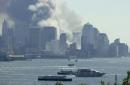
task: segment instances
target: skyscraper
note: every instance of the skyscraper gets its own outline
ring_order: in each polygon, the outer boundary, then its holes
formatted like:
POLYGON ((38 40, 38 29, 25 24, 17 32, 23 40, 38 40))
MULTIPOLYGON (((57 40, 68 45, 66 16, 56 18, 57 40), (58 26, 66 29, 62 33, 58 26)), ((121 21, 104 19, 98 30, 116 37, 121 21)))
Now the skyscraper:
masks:
POLYGON ((108 56, 109 44, 109 38, 108 40, 107 34, 103 33, 101 33, 99 34, 98 43, 98 55, 101 56, 108 56))
POLYGON ((45 48, 47 43, 53 41, 51 40, 56 40, 57 36, 57 31, 55 27, 47 26, 49 27, 43 27, 45 28, 41 29, 40 34, 41 34, 40 39, 41 45, 41 49, 45 50, 45 48))
POLYGON ((27 32, 28 31, 27 41, 26 48, 27 46, 27 51, 33 53, 38 53, 40 49, 40 28, 38 27, 32 27, 28 28, 27 32))
POLYGON ((19 27, 19 25, 15 25, 15 27, 13 29, 13 49, 16 54, 23 54, 25 50, 26 42, 28 34, 28 27, 20 25, 19 27))
POLYGON ((74 31, 73 36, 72 42, 75 43, 76 43, 78 49, 82 48, 81 47, 81 37, 82 33, 80 32, 75 32, 74 31))
POLYGON ((81 44, 81 49, 84 54, 85 52, 85 55, 91 56, 95 54, 97 49, 98 49, 98 44, 99 30, 98 32, 97 28, 93 27, 94 26, 88 23, 86 24, 85 24, 82 31, 81 44))
POLYGON ((13 32, 12 28, 10 28, 7 21, 5 19, 2 26, 2 47, 7 51, 12 50, 12 46, 13 40, 12 42, 13 38, 13 32))
POLYGON ((9 34, 8 36, 9 32, 9 29, 7 21, 4 19, 2 26, 2 39, 3 43, 1 44, 3 44, 3 48, 7 50, 8 48, 8 42, 9 34))
POLYGON ((59 42, 60 40, 60 52, 61 54, 65 54, 67 50, 68 46, 67 41, 67 34, 65 33, 61 33, 60 38, 59 42))
POLYGON ((115 39, 113 43, 110 44, 109 53, 111 57, 115 57, 128 56, 128 45, 124 43, 122 43, 121 44, 120 39, 115 39))

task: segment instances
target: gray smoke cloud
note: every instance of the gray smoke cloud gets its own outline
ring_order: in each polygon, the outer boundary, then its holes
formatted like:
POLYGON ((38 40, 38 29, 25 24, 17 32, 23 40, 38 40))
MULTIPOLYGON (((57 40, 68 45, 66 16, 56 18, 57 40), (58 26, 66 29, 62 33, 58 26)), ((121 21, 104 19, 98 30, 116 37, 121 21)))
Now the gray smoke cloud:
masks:
MULTIPOLYGON (((47 19, 51 18, 52 14, 53 15, 55 8, 54 3, 52 3, 52 0, 38 0, 38 2, 34 4, 29 5, 28 9, 32 12, 33 12, 32 21, 36 23, 37 23, 43 20, 46 21, 47 21, 47 19)), ((44 24, 43 23, 43 25, 44 25, 44 24)))
POLYGON ((9 1, 10 0, 0 0, 0 13, 6 12, 5 11, 6 7, 9 1))
POLYGON ((7 7, 6 6, 7 10, 7 14, 15 21, 31 21, 33 13, 34 12, 32 12, 28 10, 28 6, 31 4, 34 4, 38 1, 36 0, 9 0, 9 3, 7 7))
POLYGON ((59 14, 57 14, 57 16, 62 28, 64 28, 62 30, 66 29, 65 30, 65 31, 72 32, 77 32, 81 30, 82 26, 81 16, 80 18, 76 13, 74 13, 76 12, 68 8, 67 4, 61 4, 59 8, 58 6, 59 10, 59 14))
POLYGON ((81 18, 72 10, 68 8, 66 4, 64 4, 58 0, 0 0, 0 13, 6 12, 6 13, 14 22, 21 21, 25 21, 31 23, 35 23, 33 24, 37 25, 41 27, 48 26, 53 26, 57 27, 58 30, 61 34, 61 32, 65 32, 69 34, 70 35, 75 31, 80 31, 80 30, 82 26, 81 18))

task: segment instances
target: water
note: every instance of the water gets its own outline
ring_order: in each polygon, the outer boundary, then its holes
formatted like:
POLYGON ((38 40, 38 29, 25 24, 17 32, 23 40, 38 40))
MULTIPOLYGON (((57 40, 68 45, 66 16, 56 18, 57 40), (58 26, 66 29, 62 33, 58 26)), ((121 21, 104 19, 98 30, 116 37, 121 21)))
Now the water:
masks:
MULTIPOLYGON (((53 85, 57 82, 55 82, 37 81, 37 77, 41 75, 54 75, 62 68, 69 67, 66 65, 70 62, 68 60, 64 59, 57 59, 53 60, 45 59, 36 59, 38 60, 24 61, 18 61, 4 62, 0 62, 0 85, 53 85)), ((86 83, 90 85, 100 85, 100 81, 103 80, 113 83, 114 81, 114 75, 117 74, 118 76, 118 82, 121 82, 124 77, 126 76, 126 73, 129 69, 130 71, 130 58, 128 57, 126 58, 101 58, 85 59, 81 59, 76 63, 76 67, 83 67, 97 70, 103 72, 107 73, 106 75, 100 78, 76 78, 74 77, 72 82, 61 82, 65 85, 78 85, 81 83, 86 83)))

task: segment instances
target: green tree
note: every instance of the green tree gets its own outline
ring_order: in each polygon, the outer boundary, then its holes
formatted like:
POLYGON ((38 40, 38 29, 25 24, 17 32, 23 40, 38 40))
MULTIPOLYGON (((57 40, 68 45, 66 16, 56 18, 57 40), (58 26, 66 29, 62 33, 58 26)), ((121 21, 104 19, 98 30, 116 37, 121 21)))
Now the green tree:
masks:
POLYGON ((81 85, 88 85, 84 83, 80 83, 82 84, 78 84, 81 85))
POLYGON ((58 81, 58 83, 57 81, 55 85, 64 85, 62 83, 58 81))
POLYGON ((104 81, 99 82, 102 84, 100 85, 106 85, 104 81))
POLYGON ((127 72, 127 76, 128 77, 124 78, 122 85, 130 85, 130 71, 127 72))

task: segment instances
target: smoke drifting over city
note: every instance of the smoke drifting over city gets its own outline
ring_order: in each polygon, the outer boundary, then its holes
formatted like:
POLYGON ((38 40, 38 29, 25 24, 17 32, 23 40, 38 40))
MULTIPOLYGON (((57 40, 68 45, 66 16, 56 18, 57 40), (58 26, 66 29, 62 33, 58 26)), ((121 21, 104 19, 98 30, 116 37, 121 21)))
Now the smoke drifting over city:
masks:
POLYGON ((62 4, 60 1, 56 0, 0 0, 0 11, 1 15, 3 13, 7 14, 10 18, 11 19, 15 22, 21 21, 24 22, 34 25, 37 25, 41 27, 48 26, 53 26, 57 27, 58 31, 63 32, 68 32, 66 33, 70 34, 74 31, 79 31, 81 27, 81 20, 79 16, 74 12, 70 9, 66 7, 68 6, 66 4, 62 4))

